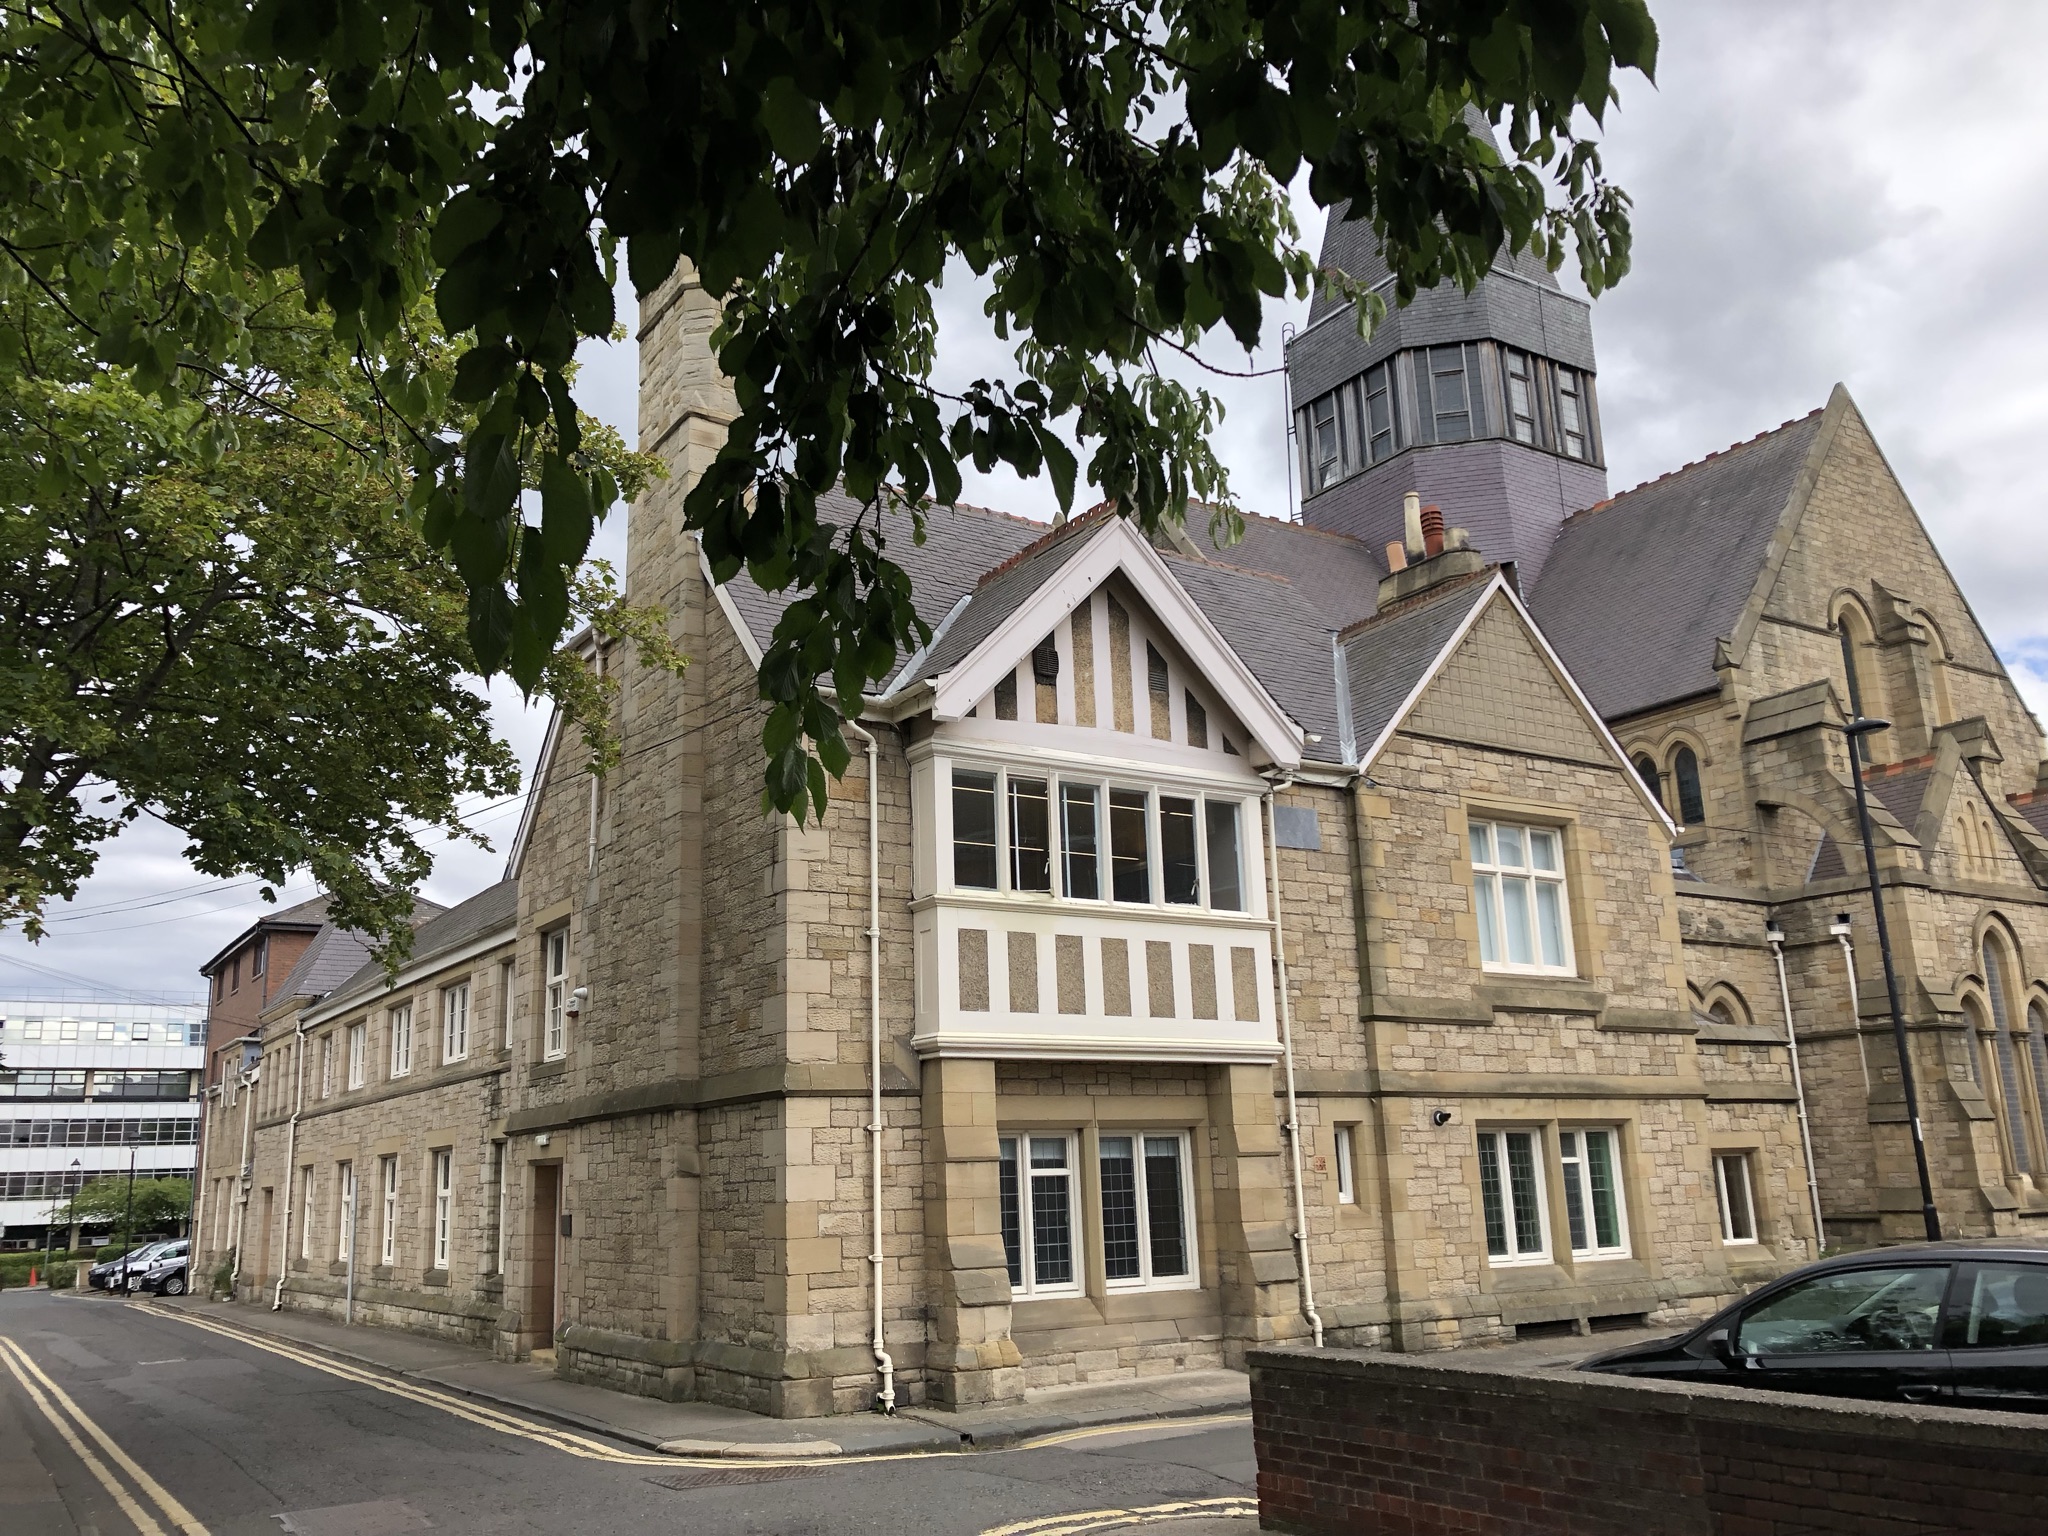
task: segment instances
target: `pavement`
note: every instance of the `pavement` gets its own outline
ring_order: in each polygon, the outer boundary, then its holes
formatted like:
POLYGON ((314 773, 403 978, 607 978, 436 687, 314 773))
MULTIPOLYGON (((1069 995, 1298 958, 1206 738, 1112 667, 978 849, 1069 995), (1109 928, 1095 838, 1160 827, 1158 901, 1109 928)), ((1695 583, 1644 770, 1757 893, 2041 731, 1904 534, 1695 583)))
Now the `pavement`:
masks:
POLYGON ((1177 1373, 1147 1380, 1041 1389, 998 1407, 957 1412, 908 1406, 893 1416, 870 1414, 787 1421, 703 1402, 671 1403, 556 1378, 546 1363, 502 1361, 475 1347, 377 1327, 344 1325, 315 1314, 186 1296, 140 1303, 252 1335, 289 1342, 347 1362, 445 1388, 485 1402, 651 1450, 691 1457, 769 1458, 997 1448, 1077 1428, 1249 1412, 1249 1382, 1244 1373, 1221 1370, 1177 1373))
POLYGON ((1242 1381, 1205 1383, 1196 1376, 1131 1388, 1050 1393, 994 1413, 781 1423, 699 1405, 667 1405, 552 1381, 543 1368, 509 1366, 441 1342, 249 1308, 12 1291, 0 1295, 0 1530, 11 1536, 385 1536, 416 1531, 592 1536, 663 1529, 742 1536, 1094 1536, 1171 1524, 1176 1536, 1247 1536, 1256 1529, 1255 1469, 1242 1381), (652 1450, 655 1436, 702 1441, 722 1454, 652 1450), (857 1431, 876 1436, 869 1450, 854 1449, 857 1431))

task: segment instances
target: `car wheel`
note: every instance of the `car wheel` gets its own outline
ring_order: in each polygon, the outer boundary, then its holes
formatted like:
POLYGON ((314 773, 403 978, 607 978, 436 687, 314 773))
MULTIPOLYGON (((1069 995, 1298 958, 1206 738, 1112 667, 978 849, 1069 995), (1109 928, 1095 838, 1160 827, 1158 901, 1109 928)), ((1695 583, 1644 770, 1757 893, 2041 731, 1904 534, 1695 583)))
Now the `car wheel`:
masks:
POLYGON ((184 1294, 187 1288, 184 1276, 180 1275, 172 1275, 163 1282, 161 1289, 163 1294, 169 1296, 176 1296, 184 1294))

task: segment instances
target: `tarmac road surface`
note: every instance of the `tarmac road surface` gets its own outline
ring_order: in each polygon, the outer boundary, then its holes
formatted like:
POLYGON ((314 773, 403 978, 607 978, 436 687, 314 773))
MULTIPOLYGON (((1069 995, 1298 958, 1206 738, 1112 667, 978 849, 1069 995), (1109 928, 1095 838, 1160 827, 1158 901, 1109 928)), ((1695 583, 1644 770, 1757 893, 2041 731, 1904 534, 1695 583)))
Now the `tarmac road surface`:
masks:
POLYGON ((658 1455, 271 1341, 236 1337, 133 1302, 19 1290, 0 1293, 0 1527, 13 1536, 394 1536, 417 1531, 585 1536, 601 1533, 900 1533, 904 1536, 1099 1536, 1156 1529, 1188 1536, 1255 1532, 1254 1459, 1247 1414, 1070 1431, 1004 1450, 744 1464, 658 1455))

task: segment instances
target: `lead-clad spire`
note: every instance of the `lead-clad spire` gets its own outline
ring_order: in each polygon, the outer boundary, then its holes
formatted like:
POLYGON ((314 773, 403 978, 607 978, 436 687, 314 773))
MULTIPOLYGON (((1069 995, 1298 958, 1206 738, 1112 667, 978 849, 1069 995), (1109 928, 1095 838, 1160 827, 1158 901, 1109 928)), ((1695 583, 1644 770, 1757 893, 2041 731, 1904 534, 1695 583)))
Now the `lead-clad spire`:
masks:
MULTIPOLYGON (((1588 304, 1561 291, 1553 275, 1526 252, 1500 261, 1470 294, 1452 282, 1421 293, 1405 309, 1393 309, 1371 340, 1359 339, 1348 303, 1325 288, 1314 298, 1308 327, 1290 343, 1287 359, 1306 524, 1362 538, 1376 549, 1401 538, 1402 496, 1412 489, 1445 509, 1489 559, 1518 561, 1525 581, 1538 574, 1564 517, 1607 496, 1588 304)), ((1392 281, 1369 223, 1346 221, 1342 205, 1332 210, 1320 262, 1380 288, 1392 305, 1392 281)))

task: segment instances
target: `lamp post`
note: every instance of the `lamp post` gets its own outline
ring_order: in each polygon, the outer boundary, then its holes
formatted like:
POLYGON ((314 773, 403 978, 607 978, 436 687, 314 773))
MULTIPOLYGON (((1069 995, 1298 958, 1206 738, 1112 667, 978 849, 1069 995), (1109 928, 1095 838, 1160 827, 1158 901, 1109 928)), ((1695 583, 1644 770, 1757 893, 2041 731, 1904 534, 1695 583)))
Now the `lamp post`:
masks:
POLYGON ((1942 1233, 1934 1199, 1917 1095, 1875 855, 1861 751, 1861 737, 1890 727, 1889 720, 1859 716, 1843 726, 1851 744, 1850 760, 1855 786, 1858 818, 1904 1096, 1922 1199, 1922 1214, 1927 1240, 1941 1241, 1942 1233))
POLYGON ((122 1247, 123 1251, 122 1274, 125 1294, 128 1271, 126 1259, 129 1251, 132 1247, 132 1212, 137 1153, 138 1148, 131 1146, 131 1162, 128 1174, 126 1202, 124 1213, 122 1247))

